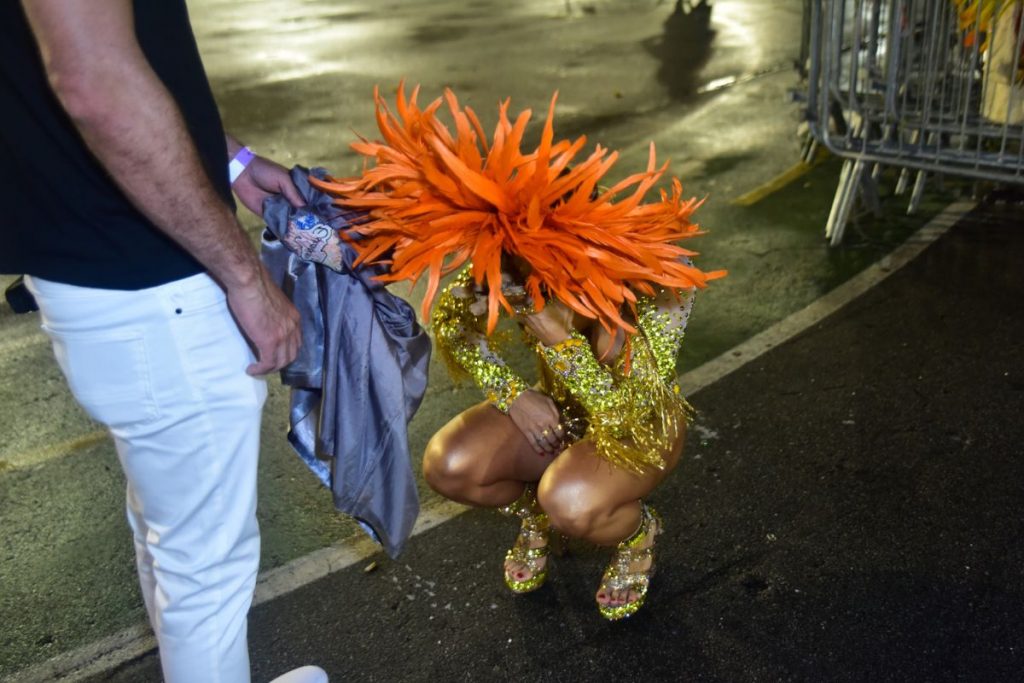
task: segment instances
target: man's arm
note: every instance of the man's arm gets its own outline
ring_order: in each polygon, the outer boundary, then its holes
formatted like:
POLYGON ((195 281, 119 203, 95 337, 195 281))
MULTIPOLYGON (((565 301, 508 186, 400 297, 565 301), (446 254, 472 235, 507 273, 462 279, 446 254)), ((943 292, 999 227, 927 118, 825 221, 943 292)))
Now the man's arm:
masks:
POLYGON ((233 315, 256 349, 259 361, 248 368, 252 375, 280 369, 294 358, 299 344, 298 314, 263 269, 250 241, 228 205, 224 203, 208 180, 178 107, 143 55, 135 34, 131 0, 21 0, 40 49, 51 86, 87 144, 129 199, 158 227, 186 248, 225 288, 233 315))

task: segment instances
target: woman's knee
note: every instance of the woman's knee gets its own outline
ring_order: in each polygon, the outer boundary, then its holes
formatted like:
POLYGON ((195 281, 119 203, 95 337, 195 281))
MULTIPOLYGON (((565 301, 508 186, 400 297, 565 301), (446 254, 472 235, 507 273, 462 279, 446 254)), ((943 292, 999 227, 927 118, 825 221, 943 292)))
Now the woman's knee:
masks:
POLYGON ((465 449, 436 434, 428 444, 424 454, 423 463, 423 472, 425 480, 431 488, 442 494, 454 492, 464 488, 473 480, 473 458, 465 449))
POLYGON ((548 516, 552 526, 569 537, 576 538, 588 538, 607 519, 610 512, 608 501, 599 496, 597 491, 578 482, 574 485, 558 481, 553 478, 542 478, 538 488, 538 501, 548 516))

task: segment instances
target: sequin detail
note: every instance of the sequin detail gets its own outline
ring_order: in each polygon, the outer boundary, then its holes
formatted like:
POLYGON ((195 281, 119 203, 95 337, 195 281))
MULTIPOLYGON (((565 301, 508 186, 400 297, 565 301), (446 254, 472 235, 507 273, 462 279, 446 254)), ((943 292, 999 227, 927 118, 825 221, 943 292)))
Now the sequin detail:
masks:
POLYGON ((534 591, 542 586, 548 576, 547 559, 549 552, 549 537, 551 532, 548 515, 541 511, 537 503, 533 485, 527 485, 519 499, 499 509, 502 513, 519 517, 521 521, 521 527, 513 547, 508 550, 505 557, 506 562, 520 565, 532 574, 529 578, 520 580, 509 574, 507 568, 503 571, 506 585, 512 592, 519 594, 534 591))
POLYGON ((659 374, 663 380, 673 382, 676 376, 676 359, 685 335, 685 330, 692 307, 695 292, 691 290, 681 296, 681 306, 667 309, 657 306, 651 298, 640 299, 637 304, 638 325, 643 331, 656 361, 659 374))
POLYGON ((630 616, 638 611, 645 603, 651 579, 655 570, 654 559, 654 537, 646 547, 641 547, 653 531, 655 537, 664 529, 661 517, 653 507, 642 504, 641 513, 641 523, 635 533, 617 545, 616 552, 603 577, 601 587, 603 591, 633 592, 636 596, 634 600, 618 606, 614 606, 598 603, 599 612, 607 619, 614 621, 630 616), (636 571, 633 566, 648 559, 650 563, 646 570, 636 571))
MULTIPOLYGON (((536 346, 542 369, 543 389, 558 405, 566 431, 575 439, 592 440, 599 455, 615 466, 639 473, 665 467, 664 455, 669 452, 693 412, 676 381, 675 364, 693 300, 693 291, 674 293, 661 290, 652 298, 640 298, 636 304, 638 333, 629 338, 618 358, 609 366, 598 361, 586 337, 574 330, 569 339, 552 347, 536 346)), ((495 339, 485 336, 483 316, 475 316, 470 309, 474 297, 455 294, 472 286, 471 274, 466 267, 442 293, 434 310, 433 326, 439 352, 445 360, 454 379, 467 375, 483 390, 488 401, 504 413, 528 384, 507 365, 493 349, 495 339)))
POLYGON ((460 272, 441 294, 432 314, 432 326, 436 342, 436 347, 454 379, 469 377, 483 392, 487 401, 506 414, 512 403, 529 385, 491 349, 484 331, 483 319, 473 314, 470 307, 474 300, 470 297, 456 296, 453 290, 471 286, 471 275, 468 268, 460 272))
POLYGON ((674 365, 678 344, 671 345, 673 339, 681 340, 682 335, 674 331, 666 336, 656 328, 650 331, 657 341, 648 336, 645 324, 655 317, 638 320, 641 333, 631 339, 629 359, 624 353, 610 368, 597 360, 589 343, 578 331, 572 331, 570 339, 552 347, 538 346, 538 350, 559 386, 553 389, 552 395, 567 394, 580 403, 589 418, 585 438, 593 441, 600 456, 616 466, 639 473, 651 468, 665 468, 664 456, 673 446, 692 410, 681 394, 675 379, 674 365), (653 348, 655 344, 664 357, 660 361, 653 348), (663 374, 661 368, 672 369, 663 374))

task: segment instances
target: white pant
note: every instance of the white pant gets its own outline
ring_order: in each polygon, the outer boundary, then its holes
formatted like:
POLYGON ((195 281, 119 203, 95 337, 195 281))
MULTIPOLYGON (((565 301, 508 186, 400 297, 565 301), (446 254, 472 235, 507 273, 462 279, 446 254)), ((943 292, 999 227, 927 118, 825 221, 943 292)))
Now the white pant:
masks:
POLYGON ((134 536, 141 587, 150 620, 158 639, 164 676, 169 683, 247 683, 250 679, 247 643, 247 615, 252 599, 259 559, 259 533, 255 514, 260 415, 266 395, 266 382, 244 374, 253 355, 228 311, 223 291, 206 275, 200 275, 137 292, 85 288, 25 278, 40 307, 43 324, 74 396, 92 417, 110 428, 127 481, 127 513, 134 536))

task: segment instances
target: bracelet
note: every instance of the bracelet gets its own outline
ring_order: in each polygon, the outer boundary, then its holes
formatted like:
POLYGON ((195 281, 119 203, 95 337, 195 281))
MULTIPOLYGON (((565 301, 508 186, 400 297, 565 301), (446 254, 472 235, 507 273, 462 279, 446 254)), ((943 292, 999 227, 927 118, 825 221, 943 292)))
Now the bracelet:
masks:
POLYGON ((229 174, 229 181, 232 186, 251 162, 255 155, 249 147, 243 145, 230 161, 228 166, 229 174))

